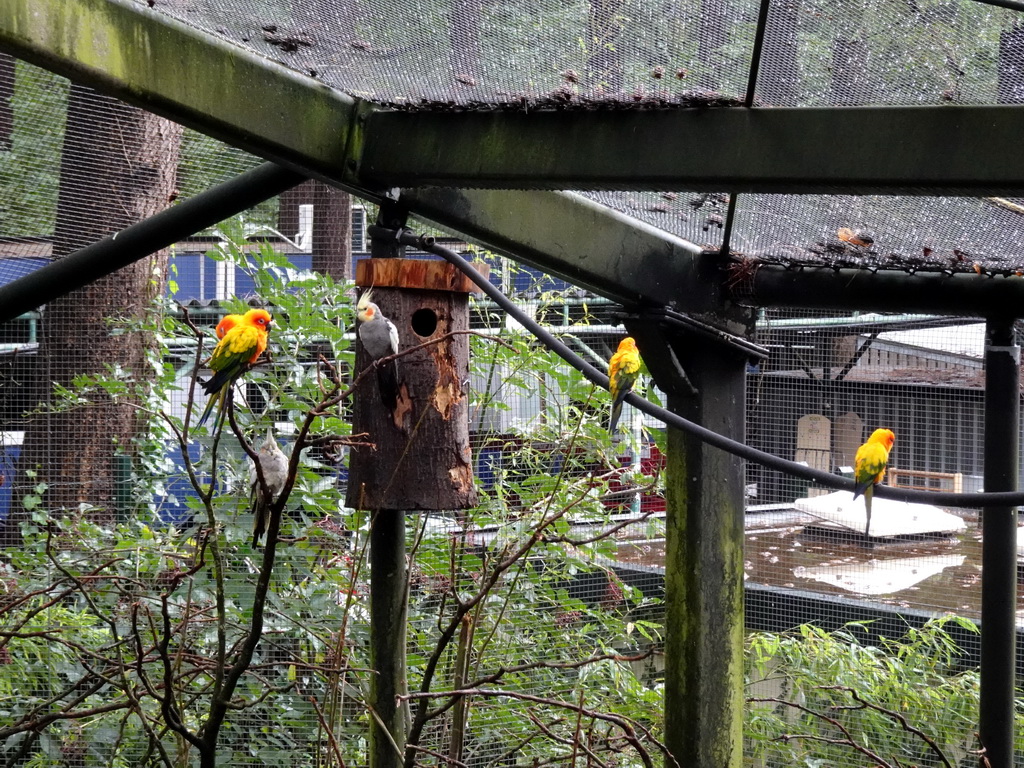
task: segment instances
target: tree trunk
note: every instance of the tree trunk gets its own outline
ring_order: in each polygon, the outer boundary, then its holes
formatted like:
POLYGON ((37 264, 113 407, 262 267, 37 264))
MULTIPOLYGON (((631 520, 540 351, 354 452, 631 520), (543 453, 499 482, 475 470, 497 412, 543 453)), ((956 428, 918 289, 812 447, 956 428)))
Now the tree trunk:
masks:
POLYGON ((280 199, 279 230, 288 237, 294 237, 299 228, 299 205, 313 204, 312 239, 312 268, 319 273, 327 275, 336 280, 349 279, 351 272, 351 195, 317 180, 310 180, 283 194, 280 199))
POLYGON ((699 19, 698 42, 698 60, 700 64, 700 70, 698 78, 698 87, 708 91, 717 91, 720 87, 719 75, 723 62, 723 50, 728 43, 728 8, 724 0, 703 0, 699 19))
MULTIPOLYGON (((69 99, 67 128, 62 155, 54 253, 57 259, 152 215, 168 206, 174 188, 182 127, 79 85, 72 85, 69 99)), ((54 383, 69 387, 78 374, 104 374, 112 364, 122 367, 135 383, 144 384, 148 377, 146 355, 154 341, 149 334, 135 329, 112 333, 111 320, 128 321, 144 319, 154 298, 165 290, 166 254, 160 253, 141 260, 47 305, 44 312, 37 361, 37 390, 40 403, 51 403, 54 383)), ((89 505, 95 518, 108 523, 115 517, 118 483, 123 485, 142 419, 128 397, 118 402, 98 393, 87 404, 62 413, 46 413, 32 417, 27 424, 18 477, 23 483, 26 470, 35 470, 48 486, 43 505, 53 512, 89 505)), ((18 539, 18 518, 24 519, 25 511, 15 509, 0 537, 0 544, 9 545, 18 539)))
POLYGON ((479 80, 482 73, 480 62, 480 44, 481 6, 480 0, 453 0, 449 20, 449 65, 453 76, 466 76, 479 80))
POLYGON ((871 92, 868 72, 869 56, 868 46, 863 40, 855 38, 836 37, 833 42, 831 97, 830 104, 837 106, 857 106, 871 103, 871 92))
POLYGON ((798 60, 798 48, 799 44, 798 31, 798 6, 794 3, 785 2, 771 4, 768 11, 767 30, 772 44, 770 54, 762 54, 761 68, 755 93, 747 96, 756 96, 761 103, 773 106, 797 106, 800 89, 800 76, 798 60))

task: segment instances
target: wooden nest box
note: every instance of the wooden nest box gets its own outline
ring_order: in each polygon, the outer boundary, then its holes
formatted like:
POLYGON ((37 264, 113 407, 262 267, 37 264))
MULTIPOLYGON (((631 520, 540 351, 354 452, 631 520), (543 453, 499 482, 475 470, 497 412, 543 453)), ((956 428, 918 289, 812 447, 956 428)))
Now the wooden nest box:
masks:
MULTIPOLYGON (((351 450, 346 505, 365 510, 450 510, 474 507, 477 502, 469 438, 466 386, 469 378, 469 317, 468 294, 476 289, 473 283, 453 266, 444 261, 396 258, 373 258, 357 263, 356 282, 362 291, 372 287, 374 302, 398 330, 401 352, 420 347, 397 360, 400 386, 398 404, 393 412, 383 404, 374 372, 363 377, 354 395, 352 433, 367 433, 376 447, 351 450)), ((357 340, 356 374, 374 363, 357 340)))

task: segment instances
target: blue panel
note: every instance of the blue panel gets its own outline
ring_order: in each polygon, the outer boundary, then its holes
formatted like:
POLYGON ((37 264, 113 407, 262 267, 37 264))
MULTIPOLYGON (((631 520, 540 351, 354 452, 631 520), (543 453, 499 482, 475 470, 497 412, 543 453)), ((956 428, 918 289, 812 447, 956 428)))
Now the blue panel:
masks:
POLYGON ((200 259, 205 258, 202 254, 194 253, 175 253, 170 257, 169 264, 176 269, 176 273, 170 271, 169 276, 178 284, 178 292, 173 296, 177 301, 184 302, 201 299, 201 290, 199 266, 200 259))
POLYGON ((499 448, 484 448, 479 451, 477 466, 477 475, 485 491, 490 491, 494 486, 497 480, 498 474, 502 465, 502 450, 499 448))
POLYGON ((244 270, 236 266, 235 269, 235 288, 234 295, 239 298, 246 299, 257 295, 256 287, 254 279, 244 270))
POLYGON ((9 513, 11 507, 13 495, 13 488, 17 462, 21 448, 20 443, 0 445, 0 477, 3 481, 0 487, 0 521, 4 520, 9 513))
POLYGON ((6 258, 0 259, 0 285, 4 285, 31 273, 40 267, 50 263, 50 259, 41 258, 6 258))
MULTIPOLYGON (((182 527, 191 523, 192 512, 186 504, 186 499, 195 496, 195 491, 186 473, 179 446, 175 444, 169 444, 166 455, 173 467, 165 485, 167 497, 173 497, 173 501, 169 498, 153 498, 158 508, 160 521, 182 527)), ((188 446, 189 459, 194 463, 199 461, 201 453, 201 445, 193 440, 188 446)), ((210 478, 200 477, 201 482, 208 483, 210 478)))
POLYGON ((313 261, 313 253, 294 253, 289 256, 289 260, 298 270, 311 270, 313 261))

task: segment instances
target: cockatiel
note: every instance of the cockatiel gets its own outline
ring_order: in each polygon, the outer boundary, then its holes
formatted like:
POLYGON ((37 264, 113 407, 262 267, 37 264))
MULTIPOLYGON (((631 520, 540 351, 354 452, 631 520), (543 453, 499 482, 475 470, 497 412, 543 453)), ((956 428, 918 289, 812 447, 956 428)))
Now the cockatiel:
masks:
POLYGON ((205 392, 210 398, 197 426, 204 424, 217 403, 222 412, 227 393, 235 380, 253 365, 267 348, 269 331, 272 321, 271 315, 265 309, 251 309, 242 316, 240 320, 225 330, 224 334, 214 349, 209 362, 209 367, 214 371, 214 375, 202 385, 205 392))
POLYGON ((866 517, 865 536, 869 535, 871 520, 871 510, 874 484, 883 481, 890 452, 896 438, 892 430, 880 428, 875 430, 864 444, 859 447, 855 455, 855 475, 856 487, 854 493, 854 499, 863 494, 865 499, 866 517))
MULTIPOLYGON (((382 314, 378 306, 372 302, 372 290, 367 289, 360 297, 357 303, 358 337, 364 348, 374 361, 396 354, 399 350, 399 338, 397 329, 391 321, 382 314)), ((394 412, 398 403, 400 384, 398 362, 393 360, 377 366, 377 374, 378 386, 382 401, 389 411, 394 412)))
POLYGON ((621 414, 622 405, 625 397, 632 389, 638 377, 641 366, 641 360, 634 339, 626 336, 619 344, 616 352, 612 355, 609 365, 609 388, 612 398, 612 406, 609 424, 609 431, 614 439, 617 424, 621 414))
POLYGON ((253 525, 253 548, 257 547, 261 538, 267 529, 270 508, 279 497, 287 480, 289 460, 279 447, 272 428, 268 428, 266 436, 258 449, 258 457, 269 495, 265 494, 259 480, 255 464, 250 467, 251 506, 254 518, 253 525))

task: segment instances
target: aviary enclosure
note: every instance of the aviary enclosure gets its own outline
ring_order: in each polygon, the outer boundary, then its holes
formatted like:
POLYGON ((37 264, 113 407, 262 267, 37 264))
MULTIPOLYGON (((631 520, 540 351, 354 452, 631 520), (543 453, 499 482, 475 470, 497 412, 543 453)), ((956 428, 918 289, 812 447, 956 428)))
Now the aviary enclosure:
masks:
POLYGON ((1020 765, 1017 506, 1021 501, 1018 317, 1024 304, 1022 161, 1024 35, 1014 0, 919 0, 915 2, 491 2, 11 0, 0 10, 0 752, 6 766, 421 765, 1020 765), (273 315, 268 347, 228 390, 222 416, 197 425, 220 319, 258 306, 273 315), (368 288, 398 331, 399 400, 391 404, 358 327, 356 298, 368 288), (869 528, 852 477, 857 447, 879 426, 897 435, 869 528), (607 362, 624 335, 635 337, 645 366, 613 435, 608 432, 607 362), (276 445, 288 461, 282 493, 271 490, 261 447, 276 445), (252 508, 262 494, 269 530, 254 542, 252 508))

